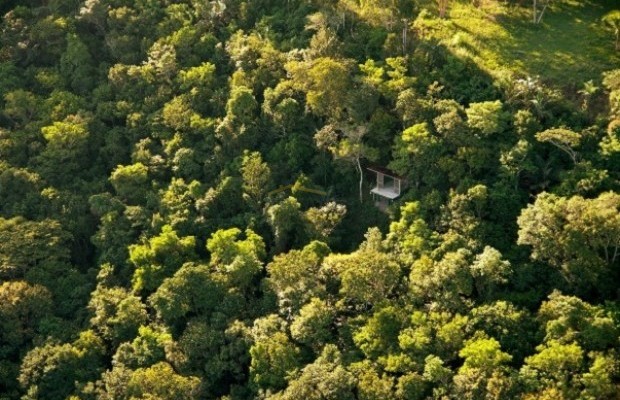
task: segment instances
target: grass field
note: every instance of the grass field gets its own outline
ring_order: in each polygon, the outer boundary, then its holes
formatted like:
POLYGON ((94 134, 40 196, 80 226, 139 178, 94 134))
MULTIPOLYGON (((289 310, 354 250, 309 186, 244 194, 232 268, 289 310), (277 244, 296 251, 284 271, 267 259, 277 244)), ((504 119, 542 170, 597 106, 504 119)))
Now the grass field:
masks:
MULTIPOLYGON (((473 7, 471 0, 451 0, 448 19, 428 18, 424 24, 428 35, 438 39, 459 57, 472 59, 482 69, 495 76, 507 71, 523 76, 540 76, 543 80, 562 86, 566 85, 577 86, 590 79, 599 80, 601 72, 620 67, 620 52, 615 51, 612 34, 601 24, 601 17, 610 10, 620 8, 620 0, 557 0, 546 10, 542 22, 536 26, 532 21, 531 0, 523 0, 524 7, 512 6, 493 0, 483 0, 480 8, 473 7)), ((437 15, 435 2, 428 2, 427 6, 433 16, 437 15)))

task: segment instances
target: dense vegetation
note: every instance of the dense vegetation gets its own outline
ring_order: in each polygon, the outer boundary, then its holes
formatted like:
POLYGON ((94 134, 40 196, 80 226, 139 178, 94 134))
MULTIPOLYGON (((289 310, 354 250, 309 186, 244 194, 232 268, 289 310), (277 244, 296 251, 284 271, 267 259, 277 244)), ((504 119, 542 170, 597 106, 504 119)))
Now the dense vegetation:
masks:
POLYGON ((9 0, 1 3, 0 76, 0 398, 32 400, 215 399, 368 400, 403 399, 617 399, 620 388, 620 68, 617 50, 620 18, 615 1, 554 1, 537 24, 530 21, 530 1, 277 0, 9 0), (364 168, 371 163, 386 166, 408 179, 409 187, 385 214, 378 210, 368 194, 373 177, 364 168))

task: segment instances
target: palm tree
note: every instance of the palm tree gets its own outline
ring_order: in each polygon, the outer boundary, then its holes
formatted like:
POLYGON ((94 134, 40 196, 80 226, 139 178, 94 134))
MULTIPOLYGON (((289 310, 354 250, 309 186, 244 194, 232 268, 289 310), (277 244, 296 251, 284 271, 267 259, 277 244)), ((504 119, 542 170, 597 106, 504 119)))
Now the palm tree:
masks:
POLYGON ((615 49, 620 51, 620 10, 613 10, 602 17, 603 24, 604 23, 614 31, 615 39, 615 49))

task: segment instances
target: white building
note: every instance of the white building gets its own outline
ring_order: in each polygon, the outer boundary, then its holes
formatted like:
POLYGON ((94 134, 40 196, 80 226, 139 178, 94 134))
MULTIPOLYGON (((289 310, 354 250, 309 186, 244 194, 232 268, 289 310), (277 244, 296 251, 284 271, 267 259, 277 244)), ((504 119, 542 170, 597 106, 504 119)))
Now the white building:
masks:
POLYGON ((376 186, 370 190, 376 205, 383 211, 386 211, 388 206, 391 204, 394 199, 398 198, 406 187, 406 179, 383 167, 372 166, 367 168, 370 171, 376 174, 376 186))

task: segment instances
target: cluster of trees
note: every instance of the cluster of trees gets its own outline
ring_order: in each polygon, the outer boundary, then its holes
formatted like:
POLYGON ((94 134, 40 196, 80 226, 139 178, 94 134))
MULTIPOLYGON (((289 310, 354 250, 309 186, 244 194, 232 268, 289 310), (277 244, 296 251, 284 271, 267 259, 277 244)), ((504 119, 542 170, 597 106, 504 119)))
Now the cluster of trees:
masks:
POLYGON ((620 295, 616 284, 620 278, 620 70, 610 71, 575 94, 534 78, 509 76, 494 79, 452 55, 418 28, 420 18, 435 18, 410 1, 306 1, 32 0, 2 4, 0 50, 0 399, 56 400, 163 399, 615 399, 620 388, 620 295), (386 165, 409 180, 409 190, 383 215, 366 194, 370 180, 363 167, 370 162, 386 165))

